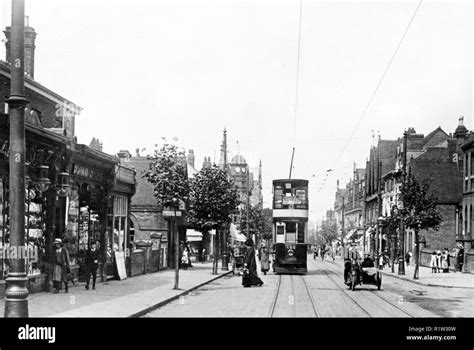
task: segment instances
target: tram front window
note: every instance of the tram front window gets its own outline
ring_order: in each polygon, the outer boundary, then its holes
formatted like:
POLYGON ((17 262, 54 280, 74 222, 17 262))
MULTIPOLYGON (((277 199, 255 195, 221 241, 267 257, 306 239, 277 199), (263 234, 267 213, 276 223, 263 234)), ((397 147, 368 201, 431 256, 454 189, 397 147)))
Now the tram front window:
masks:
POLYGON ((290 223, 286 223, 286 243, 296 243, 297 233, 297 227, 296 223, 294 223, 288 222, 290 223))

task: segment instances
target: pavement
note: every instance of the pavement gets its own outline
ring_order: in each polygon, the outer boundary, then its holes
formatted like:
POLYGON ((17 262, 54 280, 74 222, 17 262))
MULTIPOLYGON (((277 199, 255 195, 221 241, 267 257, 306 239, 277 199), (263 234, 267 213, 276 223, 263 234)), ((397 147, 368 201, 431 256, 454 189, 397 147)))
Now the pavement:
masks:
MULTIPOLYGON (((129 317, 139 317, 200 287, 233 272, 222 270, 219 263, 218 274, 212 274, 212 263, 194 263, 193 267, 186 270, 179 270, 179 290, 173 289, 175 284, 175 269, 165 270, 149 274, 132 277, 122 280, 113 280, 105 282, 97 282, 95 290, 85 290, 85 283, 76 283, 76 286, 69 287, 69 294, 62 291, 58 294, 48 293, 35 293, 28 296, 29 317, 36 317, 40 318, 49 317, 116 317, 120 318, 129 317)), ((4 310, 4 300, 3 297, 0 301, 0 309, 4 310)))
MULTIPOLYGON (((416 284, 435 287, 454 288, 474 289, 474 275, 469 273, 449 271, 449 273, 432 273, 430 267, 420 266, 419 269, 419 279, 413 279, 415 264, 405 265, 405 275, 398 275, 398 264, 395 264, 394 272, 392 273, 391 267, 386 267, 381 270, 383 274, 411 282, 416 284)), ((336 256, 336 260, 342 265, 342 259, 336 256)))

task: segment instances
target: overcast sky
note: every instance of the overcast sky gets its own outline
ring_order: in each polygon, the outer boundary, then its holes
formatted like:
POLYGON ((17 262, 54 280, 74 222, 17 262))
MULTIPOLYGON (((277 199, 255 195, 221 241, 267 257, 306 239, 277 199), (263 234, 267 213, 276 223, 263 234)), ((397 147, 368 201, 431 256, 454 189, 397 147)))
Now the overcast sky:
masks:
MULTIPOLYGON (((473 91, 473 76, 472 72, 473 8, 470 1, 423 2, 391 66, 365 115, 360 119, 417 6, 418 1, 370 1, 328 2, 303 0, 298 95, 296 100, 296 87, 300 1, 190 1, 96 0, 92 1, 26 0, 26 10, 31 26, 37 30, 35 80, 85 109, 76 120, 76 132, 80 143, 89 144, 93 136, 103 141, 105 152, 114 154, 123 149, 145 148, 149 149, 163 137, 177 137, 185 149, 194 149, 198 169, 206 155, 218 162, 223 128, 228 130, 229 158, 240 152, 253 168, 262 159, 265 207, 271 205, 271 179, 288 177, 292 147, 296 148, 292 178, 310 178, 311 219, 318 219, 333 205, 337 178, 343 184, 350 178, 354 161, 363 168, 373 140, 373 132, 386 140, 401 137, 404 129, 413 126, 417 132, 426 134, 439 126, 449 133, 456 128, 459 116, 464 115, 467 129, 472 129, 473 91)), ((0 0, 0 27, 10 25, 10 0, 0 0)), ((0 58, 5 58, 4 45, 0 45, 0 58)))

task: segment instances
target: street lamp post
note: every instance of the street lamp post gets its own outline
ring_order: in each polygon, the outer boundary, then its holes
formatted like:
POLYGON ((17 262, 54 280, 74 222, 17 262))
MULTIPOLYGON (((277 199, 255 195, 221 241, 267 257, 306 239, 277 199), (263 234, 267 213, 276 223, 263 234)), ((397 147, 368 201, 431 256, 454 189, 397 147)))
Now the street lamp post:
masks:
MULTIPOLYGON (((401 219, 400 228, 401 229, 400 236, 400 251, 399 255, 398 274, 401 275, 405 275, 405 266, 404 262, 405 248, 405 224, 402 217, 401 219)), ((407 137, 408 135, 405 129, 404 133, 403 150, 403 176, 402 180, 404 186, 406 183, 406 178, 407 156, 407 137)))
MULTIPOLYGON (((9 107, 10 135, 9 174, 10 193, 9 197, 10 203, 10 250, 16 250, 17 253, 21 252, 25 245, 25 117, 24 112, 27 102, 24 91, 24 0, 12 0, 11 65, 11 93, 7 100, 9 107)), ((28 317, 28 300, 27 277, 24 254, 18 254, 15 259, 11 258, 9 271, 6 279, 5 306, 4 317, 28 317)))
POLYGON ((173 289, 177 290, 178 288, 179 290, 179 266, 180 256, 179 251, 180 253, 179 238, 179 233, 177 227, 176 207, 179 204, 177 199, 173 197, 173 205, 174 215, 172 218, 173 225, 172 223, 175 241, 175 284, 173 289))

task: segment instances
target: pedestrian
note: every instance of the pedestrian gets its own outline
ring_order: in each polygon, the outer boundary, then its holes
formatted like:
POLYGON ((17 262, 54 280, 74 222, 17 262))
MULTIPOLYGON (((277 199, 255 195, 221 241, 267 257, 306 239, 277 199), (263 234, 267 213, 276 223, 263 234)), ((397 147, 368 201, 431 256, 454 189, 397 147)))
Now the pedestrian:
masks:
POLYGON ((54 293, 57 294, 61 288, 62 281, 65 285, 65 293, 68 293, 68 287, 67 276, 70 271, 70 262, 68 250, 64 246, 61 239, 57 238, 53 241, 54 257, 54 268, 52 277, 54 289, 54 293))
POLYGON ((181 258, 181 265, 184 270, 187 270, 187 268, 189 265, 189 260, 188 251, 187 249, 183 249, 183 250, 181 258))
POLYGON ((207 249, 203 248, 201 254, 201 261, 202 263, 207 262, 206 250, 207 249))
POLYGON ((89 285, 91 274, 92 276, 92 289, 96 289, 95 288, 99 258, 99 251, 96 242, 92 242, 89 248, 86 253, 85 258, 85 273, 86 283, 85 288, 89 291, 89 285))
POLYGON ((441 266, 443 270, 443 273, 449 273, 450 261, 449 255, 449 251, 447 247, 446 247, 442 255, 442 264, 441 266))
POLYGON ((408 264, 409 266, 411 256, 411 252, 407 252, 405 256, 407 266, 408 264))
POLYGON ((192 249, 191 248, 189 242, 185 242, 185 249, 187 252, 188 260, 187 258, 188 262, 188 267, 193 267, 192 263, 191 262, 192 249))
POLYGON ((463 267, 464 255, 464 247, 462 244, 458 244, 459 251, 458 252, 456 260, 457 262, 458 271, 462 271, 463 267))
POLYGON ((270 255, 265 243, 262 243, 261 247, 259 251, 259 258, 261 266, 261 271, 262 271, 264 275, 266 275, 270 268, 270 255))
POLYGON ((243 287, 249 287, 254 285, 258 286, 262 286, 263 282, 258 276, 256 266, 256 262, 254 244, 253 240, 250 238, 246 240, 245 245, 246 249, 245 253, 244 264, 245 272, 243 276, 242 283, 243 287))
POLYGON ((433 251, 431 256, 430 265, 432 271, 430 272, 435 273, 437 272, 437 256, 436 251, 433 251))
POLYGON ((442 255, 441 251, 439 249, 437 252, 437 272, 440 273, 441 271, 442 255))

